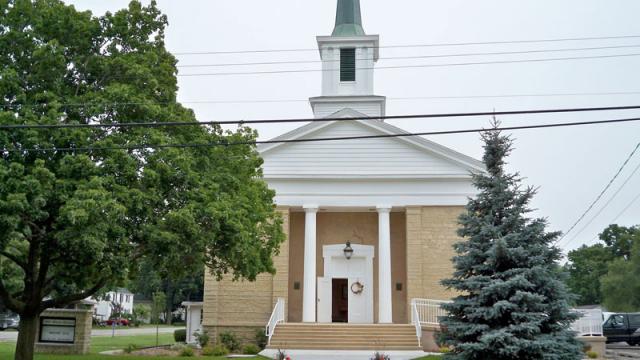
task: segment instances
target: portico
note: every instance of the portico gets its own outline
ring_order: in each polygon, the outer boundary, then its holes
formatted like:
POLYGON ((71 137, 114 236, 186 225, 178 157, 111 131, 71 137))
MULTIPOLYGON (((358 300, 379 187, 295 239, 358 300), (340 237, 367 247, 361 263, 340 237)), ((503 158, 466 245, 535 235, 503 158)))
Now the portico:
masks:
MULTIPOLYGON (((360 244, 356 228, 363 225, 354 224, 353 237, 332 239, 336 244, 322 246, 322 257, 318 257, 317 224, 318 210, 322 207, 315 205, 304 205, 304 254, 303 258, 304 278, 302 301, 302 321, 308 323, 320 322, 322 323, 331 322, 332 304, 332 289, 330 280, 336 278, 347 279, 348 293, 349 322, 360 323, 373 323, 374 318, 373 313, 374 306, 373 297, 374 289, 378 289, 377 303, 378 315, 378 323, 393 323, 391 258, 391 206, 387 205, 371 206, 377 213, 377 246, 369 246, 360 244), (352 311, 359 304, 366 307, 361 316, 352 316, 352 311), (318 277, 316 271, 318 259, 323 263, 324 277, 318 277), (373 282, 374 276, 373 263, 377 251, 377 284, 373 282), (348 243, 353 252, 347 256, 344 251, 348 243), (339 267, 341 272, 334 271, 339 267), (353 264, 363 264, 358 266, 353 264)), ((343 209, 332 208, 335 215, 345 211, 357 212, 357 208, 343 209)), ((297 287, 294 282, 294 292, 297 287)))

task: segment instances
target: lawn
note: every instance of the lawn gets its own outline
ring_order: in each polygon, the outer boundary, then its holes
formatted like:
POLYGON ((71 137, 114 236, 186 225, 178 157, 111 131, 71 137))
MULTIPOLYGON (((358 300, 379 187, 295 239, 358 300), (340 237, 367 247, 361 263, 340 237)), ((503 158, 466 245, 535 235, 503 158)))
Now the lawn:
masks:
MULTIPOLYGON (((100 355, 97 353, 109 350, 117 350, 122 349, 132 344, 142 347, 155 346, 156 342, 156 335, 138 335, 134 336, 104 337, 92 337, 91 354, 82 356, 56 355, 44 355, 40 354, 36 355, 36 360, 64 360, 68 359, 89 360, 167 360, 167 357, 145 357, 126 355, 118 356, 100 355)), ((15 343, 4 343, 0 342, 0 359, 5 360, 13 359, 15 343)), ((170 344, 174 343, 172 334, 159 334, 159 344, 170 344)), ((441 356, 428 356, 417 360, 441 360, 441 356)), ((224 357, 207 357, 204 359, 217 360, 227 359, 224 357)))
MULTIPOLYGON (((64 360, 68 359, 89 360, 166 360, 168 357, 144 357, 125 355, 119 356, 99 355, 98 353, 103 351, 123 349, 130 344, 134 344, 140 347, 154 346, 156 343, 156 339, 155 335, 135 335, 137 336, 104 337, 92 337, 91 354, 82 356, 56 355, 44 355, 40 354, 36 355, 36 360, 64 360)), ((4 360, 8 360, 13 358, 15 343, 0 343, 0 359, 4 360)), ((170 344, 174 343, 172 334, 159 334, 159 344, 170 344)), ((205 359, 220 360, 227 358, 208 357, 205 359)))

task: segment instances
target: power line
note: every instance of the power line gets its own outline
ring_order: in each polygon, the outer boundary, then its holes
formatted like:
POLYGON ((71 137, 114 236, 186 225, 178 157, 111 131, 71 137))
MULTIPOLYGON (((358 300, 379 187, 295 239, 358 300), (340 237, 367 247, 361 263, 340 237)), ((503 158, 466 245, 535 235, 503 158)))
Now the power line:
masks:
MULTIPOLYGON (((640 95, 640 91, 619 91, 617 92, 586 92, 564 93, 541 93, 519 94, 501 94, 475 95, 425 96, 403 97, 387 97, 386 101, 411 101, 424 100, 469 99, 513 98, 540 97, 567 97, 590 96, 613 96, 640 95)), ((10 109, 8 108, 35 107, 53 105, 64 107, 116 106, 160 105, 174 103, 167 101, 120 102, 116 101, 112 102, 62 103, 43 103, 21 104, 0 104, 0 108, 10 109)), ((309 99, 268 99, 232 100, 202 100, 180 101, 178 103, 187 104, 260 104, 264 103, 268 104, 273 103, 307 103, 309 99)))
POLYGON ((480 133, 494 131, 509 131, 533 129, 548 128, 570 127, 590 125, 620 123, 640 121, 640 117, 635 118, 617 119, 606 120, 533 125, 489 128, 426 132, 392 134, 361 136, 353 136, 337 137, 278 140, 279 139, 259 141, 225 142, 227 141, 196 144, 145 144, 102 147, 66 147, 15 149, 8 149, 0 150, 0 153, 31 152, 51 152, 62 151, 66 152, 87 151, 118 150, 132 150, 153 149, 176 148, 201 148, 221 146, 256 145, 270 144, 301 143, 356 140, 411 137, 420 136, 450 135, 455 134, 480 133))
POLYGON ((587 214, 603 196, 613 183, 619 176, 640 147, 640 142, 634 149, 626 159, 618 171, 601 192, 585 211, 582 214, 574 224, 570 227, 568 231, 561 236, 561 238, 556 241, 556 244, 560 242, 581 222, 587 214))
MULTIPOLYGON (((455 63, 433 64, 409 65, 388 66, 368 67, 361 67, 355 69, 358 70, 402 69, 428 68, 445 67, 469 66, 480 65, 506 64, 521 63, 530 63, 547 62, 577 60, 598 59, 614 58, 633 57, 640 56, 640 53, 633 53, 629 54, 605 55, 592 56, 548 58, 538 59, 505 60, 495 61, 471 62, 455 63)), ((258 75, 297 73, 328 72, 336 72, 341 71, 338 69, 301 69, 297 70, 280 70, 264 71, 230 72, 205 73, 183 74, 178 74, 177 77, 193 77, 216 76, 258 75)))
POLYGON ((617 190, 609 199, 591 219, 569 240, 563 245, 565 247, 577 239, 579 235, 583 233, 583 231, 587 229, 593 222, 612 202, 625 187, 640 169, 640 164, 638 164, 631 174, 627 178, 623 183, 617 190))
MULTIPOLYGON (((449 54, 412 56, 380 57, 379 60, 399 60, 418 59, 441 58, 457 57, 478 56, 507 55, 526 54, 556 52, 586 51, 610 49, 633 48, 638 48, 640 45, 620 45, 616 46, 587 47, 579 48, 546 49, 536 50, 515 51, 493 52, 479 52, 471 53, 449 54)), ((178 68, 191 68, 214 67, 247 66, 270 65, 308 64, 313 64, 327 62, 340 62, 340 60, 292 60, 290 61, 278 61, 256 62, 230 63, 206 64, 197 64, 177 65, 178 68)), ((373 58, 357 59, 360 60, 377 60, 373 58)))
MULTIPOLYGON (((372 49, 391 48, 418 48, 441 47, 472 46, 470 45, 490 45, 513 44, 536 43, 555 42, 578 41, 607 40, 640 38, 640 35, 624 35, 620 36, 581 37, 567 38, 555 38, 541 39, 519 40, 486 41, 482 42, 469 42, 447 43, 396 45, 389 45, 373 47, 363 47, 372 49)), ((290 52, 301 52, 318 51, 318 48, 300 48, 296 49, 277 49, 247 50, 225 51, 203 51, 181 52, 172 53, 177 56, 206 55, 244 54, 253 53, 267 53, 290 52)))
POLYGON ((0 130, 41 129, 86 128, 117 128, 140 127, 157 127, 190 126, 229 125, 267 124, 280 123, 323 122, 365 120, 387 120, 410 119, 445 118, 468 117, 525 115, 559 113, 572 113, 627 110, 635 110, 640 109, 640 105, 631 105, 629 106, 593 107, 579 108, 542 109, 528 110, 504 111, 476 112, 454 113, 419 114, 401 115, 377 116, 345 117, 308 118, 272 119, 239 120, 194 122, 193 121, 185 122, 176 121, 170 122, 139 122, 104 124, 100 123, 90 124, 26 124, 0 125, 0 130))
MULTIPOLYGON (((639 200, 640 200, 640 193, 639 193, 628 203, 629 204, 609 222, 609 224, 613 224, 623 215, 639 200)), ((595 242, 598 238, 599 236, 598 234, 592 238, 590 242, 591 243, 595 242)))

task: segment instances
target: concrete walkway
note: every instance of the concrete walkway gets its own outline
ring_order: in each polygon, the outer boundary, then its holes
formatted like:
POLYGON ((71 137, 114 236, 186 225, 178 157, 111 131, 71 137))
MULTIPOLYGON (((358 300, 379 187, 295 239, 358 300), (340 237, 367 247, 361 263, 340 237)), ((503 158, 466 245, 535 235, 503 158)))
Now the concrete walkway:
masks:
MULTIPOLYGON (((115 331, 115 336, 121 337, 122 336, 150 335, 156 333, 156 328, 145 327, 143 328, 117 328, 115 331)), ((0 342, 9 342, 16 341, 18 336, 18 331, 5 331, 0 333, 0 342)), ((92 329, 92 337, 103 337, 112 336, 112 329, 107 328, 103 329, 92 329)), ((176 329, 181 329, 184 327, 159 327, 159 333, 162 334, 173 333, 176 329)))
MULTIPOLYGON (((370 360, 375 352, 373 351, 340 351, 334 350, 330 351, 310 350, 292 350, 284 352, 293 359, 298 360, 324 360, 328 359, 337 360, 370 360)), ((426 356, 431 354, 418 351, 389 351, 384 353, 389 356, 394 360, 410 360, 426 356)), ((273 359, 277 351, 275 350, 264 350, 260 355, 273 359)))

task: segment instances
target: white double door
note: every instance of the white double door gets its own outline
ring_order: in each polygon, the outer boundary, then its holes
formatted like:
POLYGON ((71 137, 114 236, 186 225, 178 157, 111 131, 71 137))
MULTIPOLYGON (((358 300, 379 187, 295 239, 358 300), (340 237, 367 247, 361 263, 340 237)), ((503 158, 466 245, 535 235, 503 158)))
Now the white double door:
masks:
POLYGON ((329 266, 330 270, 325 268, 325 277, 318 278, 317 283, 317 321, 320 323, 331 323, 333 311, 333 279, 347 279, 348 305, 348 323, 361 324, 373 324, 373 281, 371 261, 364 257, 353 258, 348 260, 342 256, 340 257, 331 258, 329 266))

